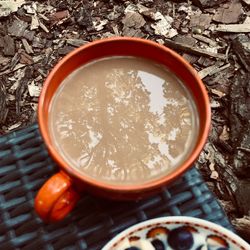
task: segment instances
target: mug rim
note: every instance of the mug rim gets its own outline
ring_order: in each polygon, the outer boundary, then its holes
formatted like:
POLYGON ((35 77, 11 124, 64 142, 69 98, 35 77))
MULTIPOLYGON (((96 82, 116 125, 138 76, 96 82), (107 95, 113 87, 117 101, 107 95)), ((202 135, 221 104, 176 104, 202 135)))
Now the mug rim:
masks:
MULTIPOLYGON (((210 104, 208 95, 206 89, 197 72, 189 63, 176 52, 169 48, 150 40, 140 38, 128 37, 112 37, 94 41, 75 49, 60 60, 52 69, 45 81, 39 98, 38 109, 38 122, 40 131, 45 144, 47 147, 49 152, 60 168, 70 175, 88 184, 97 188, 115 192, 139 192, 158 188, 174 180, 183 174, 195 162, 204 146, 208 136, 210 128, 211 116, 210 104), (43 115, 46 96, 50 83, 57 72, 69 59, 89 48, 104 43, 114 42, 115 41, 124 41, 142 43, 150 46, 157 47, 167 54, 171 54, 173 58, 181 63, 195 79, 200 91, 201 97, 205 104, 203 110, 206 119, 204 129, 193 150, 184 162, 170 173, 148 182, 135 185, 136 184, 115 185, 117 184, 108 183, 80 173, 80 171, 71 166, 63 158, 50 141, 50 136, 47 130, 48 126, 43 115)), ((55 91, 51 94, 54 95, 55 91)))

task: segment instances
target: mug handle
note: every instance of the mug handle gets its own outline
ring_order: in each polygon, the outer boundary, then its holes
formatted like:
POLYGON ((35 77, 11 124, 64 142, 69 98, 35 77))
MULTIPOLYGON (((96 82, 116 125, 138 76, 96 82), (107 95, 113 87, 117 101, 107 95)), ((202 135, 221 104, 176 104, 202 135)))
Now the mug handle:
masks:
POLYGON ((80 197, 80 195, 73 189, 72 185, 72 181, 70 177, 66 174, 61 171, 53 175, 50 179, 46 181, 39 191, 35 199, 35 209, 39 216, 46 222, 55 222, 61 220, 69 214, 76 204, 80 197))

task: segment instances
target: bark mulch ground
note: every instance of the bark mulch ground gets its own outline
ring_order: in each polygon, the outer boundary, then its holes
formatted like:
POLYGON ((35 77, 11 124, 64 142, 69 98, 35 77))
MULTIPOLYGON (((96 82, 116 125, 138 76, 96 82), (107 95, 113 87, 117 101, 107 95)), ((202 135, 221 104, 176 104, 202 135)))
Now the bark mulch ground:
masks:
POLYGON ((128 1, 116 0, 105 1, 53 0, 43 1, 5 0, 0 2, 0 134, 4 134, 36 122, 36 114, 38 99, 44 79, 55 64, 66 54, 77 47, 97 39, 114 36, 130 36, 146 38, 165 45, 177 51, 198 71, 206 86, 210 97, 212 112, 212 126, 209 138, 196 164, 208 185, 220 201, 231 221, 241 235, 250 241, 250 109, 250 0, 197 0, 189 1, 140 0, 128 1))

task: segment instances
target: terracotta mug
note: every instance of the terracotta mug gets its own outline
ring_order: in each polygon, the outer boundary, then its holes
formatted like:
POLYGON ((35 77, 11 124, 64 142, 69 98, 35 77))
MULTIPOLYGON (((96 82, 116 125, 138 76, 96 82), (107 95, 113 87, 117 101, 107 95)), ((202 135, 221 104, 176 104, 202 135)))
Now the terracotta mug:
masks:
POLYGON ((175 52, 164 46, 148 40, 124 37, 116 37, 92 42, 77 49, 65 56, 52 70, 45 82, 40 96, 38 108, 38 118, 40 131, 46 145, 50 154, 61 169, 60 172, 51 177, 42 187, 37 194, 35 201, 35 208, 40 217, 45 221, 50 222, 57 221, 63 218, 72 210, 79 198, 81 193, 88 192, 109 198, 123 200, 128 200, 141 198, 160 191, 161 187, 171 182, 183 174, 183 172, 190 168, 199 155, 204 145, 208 135, 210 126, 210 110, 209 99, 205 88, 197 73, 188 62, 175 52), (104 183, 96 179, 94 180, 83 175, 71 166, 66 163, 61 155, 53 146, 48 124, 49 108, 52 98, 62 81, 72 72, 81 66, 97 59, 112 56, 131 56, 144 58, 152 60, 159 64, 164 65, 180 78, 191 93, 198 110, 200 125, 197 142, 193 150, 187 159, 173 171, 169 173, 165 176, 147 183, 138 185, 116 185, 104 183))

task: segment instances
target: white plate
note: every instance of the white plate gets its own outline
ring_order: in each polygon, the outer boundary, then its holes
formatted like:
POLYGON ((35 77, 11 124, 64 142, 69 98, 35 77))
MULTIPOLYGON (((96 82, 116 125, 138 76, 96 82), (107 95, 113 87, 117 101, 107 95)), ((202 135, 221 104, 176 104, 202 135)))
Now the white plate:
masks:
POLYGON ((179 216, 173 216, 171 217, 163 217, 150 220, 137 224, 127 229, 116 236, 106 245, 101 250, 124 250, 129 247, 134 246, 141 250, 151 250, 158 249, 153 247, 151 241, 160 244, 160 240, 167 250, 177 250, 181 249, 190 250, 223 250, 227 249, 234 250, 250 250, 250 245, 238 236, 230 231, 216 224, 200 219, 191 217, 179 216))

